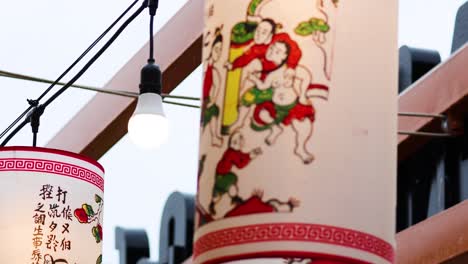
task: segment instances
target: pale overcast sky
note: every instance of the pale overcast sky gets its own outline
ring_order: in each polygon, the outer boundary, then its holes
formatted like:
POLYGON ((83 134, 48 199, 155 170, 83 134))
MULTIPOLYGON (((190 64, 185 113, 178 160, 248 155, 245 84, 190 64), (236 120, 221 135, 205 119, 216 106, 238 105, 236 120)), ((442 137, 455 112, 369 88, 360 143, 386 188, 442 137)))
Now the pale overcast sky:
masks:
MULTIPOLYGON (((159 223, 166 198, 175 190, 194 194, 196 186, 198 143, 199 110, 175 106, 165 105, 165 109, 171 125, 170 141, 158 150, 149 152, 138 149, 125 137, 100 160, 106 169, 104 240, 104 263, 118 263, 118 256, 114 249, 114 227, 146 228, 150 237, 153 260, 158 259, 159 223)), ((54 79, 122 12, 132 2, 128 0, 85 0, 77 1, 57 0, 35 1, 31 0, 17 1, 0 0, 0 69, 54 79)), ((400 4, 399 45, 438 50, 444 60, 450 55, 452 35, 456 9, 467 0, 401 0, 400 4)), ((102 87, 148 40, 147 29, 148 16, 142 15, 127 29, 115 43, 78 83, 102 87)), ((38 145, 43 146, 83 106, 93 97, 95 93, 71 89, 49 107, 42 120, 38 145)), ((46 85, 0 78, 0 87, 4 92, 0 99, 0 130, 2 130, 26 108, 26 98, 35 98, 45 89, 46 85)), ((201 92, 201 72, 199 68, 172 93, 182 95, 199 96, 201 92)), ((156 29, 160 28, 187 0, 167 0, 161 1, 156 23, 156 29)), ((29 126, 8 145, 31 145, 31 134, 29 126)))

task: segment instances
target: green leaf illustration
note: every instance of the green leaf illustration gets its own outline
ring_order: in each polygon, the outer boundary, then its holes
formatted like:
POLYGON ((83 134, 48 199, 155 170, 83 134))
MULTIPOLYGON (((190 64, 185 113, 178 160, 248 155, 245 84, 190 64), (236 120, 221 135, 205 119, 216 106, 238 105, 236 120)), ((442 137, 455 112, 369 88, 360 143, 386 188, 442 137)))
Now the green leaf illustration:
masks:
POLYGON ((90 217, 95 215, 95 213, 91 205, 85 204, 83 204, 82 208, 85 210, 86 214, 90 217))
POLYGON ((102 201, 102 199, 99 195, 95 194, 95 199, 96 203, 101 203, 102 201))
POLYGON ((93 227, 92 229, 92 233, 96 241, 96 243, 102 242, 101 241, 101 237, 99 233, 98 227, 93 227))
POLYGON ((295 30, 296 34, 303 36, 308 36, 318 32, 327 33, 330 29, 330 27, 325 20, 318 18, 311 18, 310 20, 305 22, 301 22, 296 28, 295 30))
POLYGON ((102 264, 102 254, 101 254, 96 261, 96 264, 102 264))

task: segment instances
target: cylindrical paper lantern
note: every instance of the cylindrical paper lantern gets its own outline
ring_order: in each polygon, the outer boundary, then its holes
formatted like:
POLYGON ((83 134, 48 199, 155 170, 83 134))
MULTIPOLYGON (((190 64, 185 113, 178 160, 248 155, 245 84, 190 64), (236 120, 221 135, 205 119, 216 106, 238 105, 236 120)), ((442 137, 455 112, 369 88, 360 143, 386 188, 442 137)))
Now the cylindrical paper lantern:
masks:
POLYGON ((80 155, 63 151, 43 148, 21 147, 6 147, 0 149, 0 185, 3 189, 0 193, 0 210, 1 214, 0 223, 0 263, 20 263, 47 264, 66 263, 70 264, 81 263, 102 263, 102 231, 104 172, 102 166, 95 161, 80 155))
POLYGON ((194 243, 194 260, 196 264, 217 263, 241 260, 254 263, 393 263, 395 246, 396 162, 397 72, 397 0, 377 0, 345 1, 337 0, 205 0, 205 25, 203 49, 204 74, 196 228, 194 243))

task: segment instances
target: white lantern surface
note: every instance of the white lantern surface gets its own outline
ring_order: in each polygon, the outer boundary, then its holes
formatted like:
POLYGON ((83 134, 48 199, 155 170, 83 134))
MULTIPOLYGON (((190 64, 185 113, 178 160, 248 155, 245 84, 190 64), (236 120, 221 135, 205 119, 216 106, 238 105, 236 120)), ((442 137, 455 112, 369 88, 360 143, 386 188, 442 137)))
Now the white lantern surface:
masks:
POLYGON ((194 242, 194 262, 198 264, 211 264, 228 262, 281 264, 288 263, 316 264, 335 263, 393 263, 395 246, 396 168, 397 130, 397 78, 398 74, 397 33, 397 0, 392 0, 205 0, 205 25, 203 49, 204 74, 196 228, 194 242))
POLYGON ((3 189, 0 193, 0 211, 2 216, 0 220, 0 263, 63 264, 102 263, 102 231, 104 175, 104 169, 100 164, 86 157, 76 154, 59 150, 28 147, 5 147, 0 149, 0 185, 3 189))

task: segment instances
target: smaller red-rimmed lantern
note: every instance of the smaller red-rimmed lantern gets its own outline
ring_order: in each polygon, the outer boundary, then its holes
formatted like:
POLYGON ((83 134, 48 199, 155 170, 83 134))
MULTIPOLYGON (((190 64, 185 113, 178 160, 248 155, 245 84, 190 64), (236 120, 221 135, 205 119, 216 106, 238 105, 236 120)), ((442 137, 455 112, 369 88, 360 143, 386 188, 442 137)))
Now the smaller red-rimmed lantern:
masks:
POLYGON ((99 163, 86 157, 65 151, 41 148, 23 147, 6 147, 0 149, 0 185, 3 189, 0 193, 0 235, 0 263, 32 263, 36 264, 65 263, 102 263, 102 236, 104 173, 104 169, 99 163))

